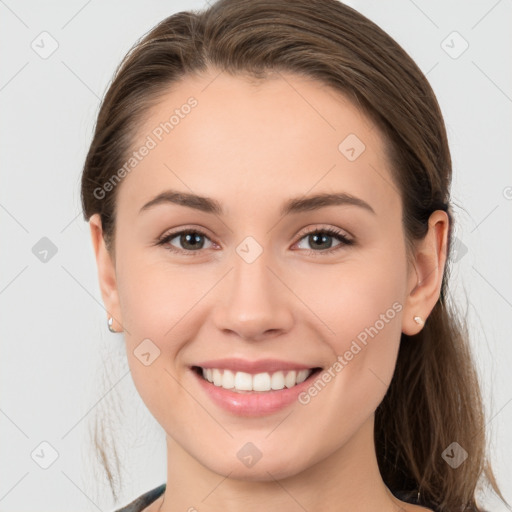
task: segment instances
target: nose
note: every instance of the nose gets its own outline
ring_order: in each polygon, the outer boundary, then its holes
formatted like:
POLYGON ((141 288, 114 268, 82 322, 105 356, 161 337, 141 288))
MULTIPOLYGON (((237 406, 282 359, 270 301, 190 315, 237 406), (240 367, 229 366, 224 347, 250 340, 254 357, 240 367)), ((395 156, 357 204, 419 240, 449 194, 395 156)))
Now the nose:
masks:
POLYGON ((233 268, 225 278, 220 291, 223 297, 215 308, 214 325, 225 334, 236 335, 244 340, 255 341, 263 340, 281 335, 291 329, 293 322, 293 295, 283 283, 287 280, 270 260, 264 251, 255 261, 248 263, 236 253, 233 258, 233 268))

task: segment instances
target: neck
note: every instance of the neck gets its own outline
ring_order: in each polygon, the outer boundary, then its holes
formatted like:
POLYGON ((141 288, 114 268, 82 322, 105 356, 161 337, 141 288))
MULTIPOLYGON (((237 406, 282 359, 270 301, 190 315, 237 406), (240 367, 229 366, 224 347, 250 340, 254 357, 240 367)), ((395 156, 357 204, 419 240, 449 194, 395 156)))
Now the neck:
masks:
POLYGON ((322 510, 326 512, 351 512, 355 510, 366 512, 378 510, 382 512, 397 512, 403 503, 395 498, 384 484, 378 468, 373 437, 374 418, 373 414, 353 437, 337 450, 329 454, 324 459, 296 473, 293 467, 274 464, 275 471, 269 468, 256 479, 237 479, 232 476, 237 467, 223 475, 212 471, 186 452, 172 438, 167 437, 168 473, 166 490, 160 512, 172 512, 178 510, 207 510, 211 512, 234 512, 242 509, 246 512, 258 512, 262 510, 279 510, 283 512, 294 512, 301 508, 305 510, 322 510), (284 476, 275 477, 277 473, 284 476))

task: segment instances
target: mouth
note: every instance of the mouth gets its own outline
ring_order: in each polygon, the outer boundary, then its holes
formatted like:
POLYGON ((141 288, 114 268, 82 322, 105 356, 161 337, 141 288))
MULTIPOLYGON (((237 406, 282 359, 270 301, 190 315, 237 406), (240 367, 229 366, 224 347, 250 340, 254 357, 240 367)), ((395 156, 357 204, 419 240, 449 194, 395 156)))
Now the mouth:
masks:
POLYGON ((278 392, 285 389, 290 389, 299 385, 308 380, 312 380, 322 371, 322 367, 315 367, 307 369, 300 369, 292 370, 286 369, 269 372, 251 373, 220 368, 205 368, 198 366, 192 366, 191 369, 203 380, 219 388, 242 394, 260 394, 278 392))

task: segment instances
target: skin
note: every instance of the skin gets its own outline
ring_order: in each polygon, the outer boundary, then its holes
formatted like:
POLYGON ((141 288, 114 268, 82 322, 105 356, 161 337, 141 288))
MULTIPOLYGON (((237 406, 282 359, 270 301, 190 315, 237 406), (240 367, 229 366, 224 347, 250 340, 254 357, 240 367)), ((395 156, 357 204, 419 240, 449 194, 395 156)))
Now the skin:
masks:
MULTIPOLYGON (((448 216, 440 210, 430 216, 428 236, 416 244, 413 265, 407 265, 400 196, 392 181, 383 139, 374 125, 341 94, 313 80, 288 73, 279 73, 259 83, 211 70, 199 76, 187 76, 161 99, 141 127, 135 148, 192 95, 199 103, 119 184, 114 256, 106 250, 98 214, 89 219, 103 301, 116 330, 124 332, 128 360, 137 391, 166 433, 168 469, 166 494, 145 511, 199 510, 204 511, 318 510, 331 511, 401 511, 428 510, 395 499, 385 485, 378 470, 373 438, 374 412, 385 395, 394 371, 401 333, 413 335, 423 328, 412 320, 417 314, 425 320, 439 298, 447 246, 448 216), (254 418, 238 417, 217 407, 202 390, 188 366, 203 360, 234 356, 249 359, 276 358, 329 368, 361 331, 375 323, 397 301, 403 307, 307 406, 296 402, 277 413, 254 418), (375 214, 353 205, 332 206, 280 217, 279 208, 289 198, 341 190, 369 202, 375 214), (168 188, 218 199, 226 212, 220 216, 175 204, 161 204, 140 213, 140 207, 168 188), (154 243, 160 236, 180 228, 197 228, 207 233, 194 257, 176 253, 154 243), (326 240, 340 249, 324 256, 326 249, 305 234, 333 226, 357 242, 346 247, 334 237, 326 240), (337 147, 352 132, 366 145, 366 150, 351 163, 337 147), (145 337, 151 339, 162 353, 147 367, 132 353, 145 337), (253 263, 247 263, 235 250, 248 235, 254 238, 264 251, 253 263), (250 469, 240 462, 236 453, 251 441, 263 455, 250 469)), ((179 235, 171 245, 185 250, 179 235)))

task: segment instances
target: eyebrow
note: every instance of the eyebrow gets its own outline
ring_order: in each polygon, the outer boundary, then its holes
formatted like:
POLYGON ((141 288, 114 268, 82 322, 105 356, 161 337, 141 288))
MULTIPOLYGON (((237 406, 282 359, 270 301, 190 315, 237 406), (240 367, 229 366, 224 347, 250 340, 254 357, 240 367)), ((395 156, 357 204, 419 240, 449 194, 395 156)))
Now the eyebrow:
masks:
MULTIPOLYGON (((370 212, 375 215, 375 211, 368 203, 361 199, 348 193, 341 192, 339 193, 324 193, 306 197, 292 198, 285 202, 280 211, 280 215, 284 216, 289 214, 315 210, 330 206, 348 205, 360 207, 370 212)), ((211 198, 173 190, 168 190, 159 194, 151 200, 142 206, 139 213, 158 205, 171 203, 195 209, 204 212, 214 214, 219 216, 223 215, 223 209, 220 202, 211 198)))

